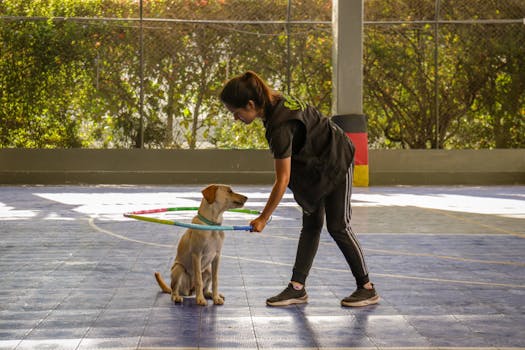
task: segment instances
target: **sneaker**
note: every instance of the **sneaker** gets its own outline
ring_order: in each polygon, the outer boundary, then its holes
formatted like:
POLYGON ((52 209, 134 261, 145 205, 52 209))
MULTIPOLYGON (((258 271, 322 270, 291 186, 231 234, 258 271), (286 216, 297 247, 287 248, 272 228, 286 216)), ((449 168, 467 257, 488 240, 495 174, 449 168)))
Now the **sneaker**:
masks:
POLYGON ((378 303, 380 298, 375 289, 358 288, 358 289, 354 291, 351 295, 345 298, 341 302, 341 306, 353 307, 357 307, 370 305, 378 303))
POLYGON ((290 282, 286 288, 281 293, 266 300, 266 304, 270 306, 285 306, 293 304, 299 304, 306 303, 308 299, 308 296, 306 292, 304 287, 300 290, 296 290, 290 282))

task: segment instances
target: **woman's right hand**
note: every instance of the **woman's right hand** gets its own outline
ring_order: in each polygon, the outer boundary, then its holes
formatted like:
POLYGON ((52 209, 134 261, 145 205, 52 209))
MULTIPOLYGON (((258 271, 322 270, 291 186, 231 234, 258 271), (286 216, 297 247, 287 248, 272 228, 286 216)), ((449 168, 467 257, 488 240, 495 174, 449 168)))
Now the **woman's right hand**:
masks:
POLYGON ((267 221, 264 216, 260 216, 250 222, 250 224, 252 227, 251 233, 252 232, 262 232, 264 229, 266 225, 267 221))

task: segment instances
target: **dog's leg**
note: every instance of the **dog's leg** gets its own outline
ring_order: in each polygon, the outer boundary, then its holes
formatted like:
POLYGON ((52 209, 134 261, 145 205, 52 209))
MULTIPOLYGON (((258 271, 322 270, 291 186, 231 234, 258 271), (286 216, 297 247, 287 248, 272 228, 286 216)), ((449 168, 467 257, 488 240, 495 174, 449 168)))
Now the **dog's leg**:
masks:
POLYGON ((224 303, 224 298, 219 294, 218 289, 218 282, 219 278, 218 274, 220 259, 220 252, 218 252, 212 262, 212 294, 213 300, 215 305, 223 305, 224 303))
POLYGON ((203 292, 206 299, 212 299, 212 295, 211 286, 212 285, 211 278, 212 274, 211 267, 211 263, 207 268, 206 267, 202 273, 203 283, 203 292))
POLYGON ((171 298, 173 302, 177 303, 181 303, 183 302, 183 298, 180 294, 180 287, 181 279, 183 275, 185 272, 183 267, 177 264, 175 264, 172 269, 171 274, 171 298))
POLYGON ((199 305, 206 306, 207 302, 204 296, 203 291, 202 269, 201 264, 201 255, 197 253, 192 253, 192 257, 194 277, 195 288, 196 298, 196 303, 199 305))
MULTIPOLYGON (((207 300, 209 299, 213 299, 212 286, 212 272, 211 263, 208 268, 203 271, 203 285, 204 283, 203 291, 204 295, 207 300)), ((224 300, 225 300, 224 294, 220 293, 219 292, 219 296, 224 300)))

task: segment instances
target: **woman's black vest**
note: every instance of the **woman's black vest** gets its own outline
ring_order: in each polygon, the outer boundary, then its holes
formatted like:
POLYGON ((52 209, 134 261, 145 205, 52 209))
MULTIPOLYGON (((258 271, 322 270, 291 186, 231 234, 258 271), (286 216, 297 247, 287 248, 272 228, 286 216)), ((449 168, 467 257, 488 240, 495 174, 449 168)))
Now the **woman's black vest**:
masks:
POLYGON ((283 97, 277 104, 265 122, 267 140, 269 141, 273 130, 277 128, 283 123, 292 120, 300 121, 303 125, 306 133, 303 147, 299 150, 293 150, 291 160, 291 172, 290 181, 288 186, 292 191, 297 202, 306 212, 312 212, 317 209, 323 198, 332 191, 333 187, 343 181, 353 160, 355 149, 350 140, 340 128, 314 108, 290 97, 283 97))

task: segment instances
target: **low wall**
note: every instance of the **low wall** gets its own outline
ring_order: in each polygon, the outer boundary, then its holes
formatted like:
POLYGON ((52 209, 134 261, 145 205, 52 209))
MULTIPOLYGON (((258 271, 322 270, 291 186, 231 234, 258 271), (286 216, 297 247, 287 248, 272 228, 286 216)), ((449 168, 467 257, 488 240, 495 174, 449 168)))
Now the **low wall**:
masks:
MULTIPOLYGON (((274 179, 273 164, 270 152, 266 150, 156 150, 134 149, 129 150, 55 149, 0 149, 0 184, 198 184, 217 183, 240 184, 272 184, 274 179)), ((387 185, 502 185, 525 184, 525 149, 504 150, 369 150, 370 186, 387 185)))
POLYGON ((273 182, 273 164, 269 151, 259 150, 158 150, 136 149, 125 150, 121 149, 5 149, 0 151, 0 183, 7 184, 189 184, 222 183, 255 184, 273 182))
POLYGON ((497 149, 493 150, 378 150, 370 152, 370 185, 502 185, 525 184, 525 149, 497 149))

